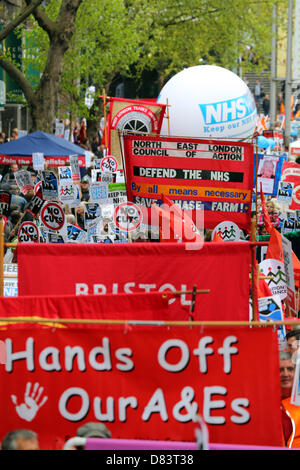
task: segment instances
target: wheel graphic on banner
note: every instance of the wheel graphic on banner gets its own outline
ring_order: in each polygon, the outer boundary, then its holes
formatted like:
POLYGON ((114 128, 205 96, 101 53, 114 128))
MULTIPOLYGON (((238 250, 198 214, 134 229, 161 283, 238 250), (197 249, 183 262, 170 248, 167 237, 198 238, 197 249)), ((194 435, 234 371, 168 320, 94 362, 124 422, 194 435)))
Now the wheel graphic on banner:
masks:
POLYGON ((299 185, 295 187, 293 193, 293 197, 294 201, 298 204, 300 204, 300 185, 299 185))
POLYGON ((101 160, 100 169, 104 172, 114 172, 117 170, 118 164, 116 158, 112 156, 106 156, 101 160))
POLYGON ((150 108, 145 105, 130 105, 118 111, 112 120, 111 127, 113 129, 117 129, 145 133, 158 132, 159 128, 159 120, 157 115, 150 108))
POLYGON ((114 212, 114 221, 116 226, 122 231, 130 232, 135 230, 139 227, 142 222, 143 217, 140 208, 136 205, 131 202, 126 202, 119 204, 116 208, 114 212))
POLYGON ((130 112, 119 120, 117 127, 118 129, 134 131, 146 133, 151 133, 152 131, 152 122, 149 116, 139 112, 130 112))
POLYGON ((20 227, 18 233, 18 242, 23 243, 34 243, 38 242, 39 236, 38 228, 37 227, 33 222, 27 221, 28 222, 23 222, 20 227))
POLYGON ((65 219, 65 215, 62 208, 56 203, 54 202, 47 202, 43 207, 41 213, 41 219, 43 223, 48 229, 56 231, 61 229, 64 225, 65 219))

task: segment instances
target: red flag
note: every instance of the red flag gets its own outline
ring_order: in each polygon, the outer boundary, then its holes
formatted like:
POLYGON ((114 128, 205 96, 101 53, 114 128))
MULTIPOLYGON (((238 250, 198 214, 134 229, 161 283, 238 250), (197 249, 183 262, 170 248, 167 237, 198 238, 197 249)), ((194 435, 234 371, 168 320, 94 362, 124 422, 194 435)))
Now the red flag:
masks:
POLYGON ((272 226, 270 232, 270 238, 266 256, 266 259, 276 259, 282 262, 284 262, 281 234, 272 226))
POLYGON ((294 274, 295 284, 299 289, 300 287, 300 262, 298 258, 294 252, 292 250, 293 266, 294 274))
POLYGON ((215 232, 213 238, 213 240, 211 241, 216 242, 223 242, 223 240, 219 235, 217 232, 215 232))
POLYGON ((266 208, 265 198, 264 194, 262 190, 262 184, 261 182, 260 191, 261 199, 262 213, 266 230, 270 233, 272 228, 273 228, 270 218, 269 214, 266 208))
POLYGON ((162 193, 162 199, 163 203, 172 209, 170 212, 174 212, 174 234, 176 239, 181 238, 183 242, 195 242, 202 243, 203 240, 200 234, 191 217, 187 213, 182 211, 181 208, 166 196, 162 193), (175 219, 179 219, 177 220, 175 225, 175 223, 175 219))
POLYGON ((268 297, 273 295, 268 285, 264 279, 259 278, 258 281, 257 288, 258 292, 258 296, 259 298, 268 297))
MULTIPOLYGON (((168 211, 165 210, 155 204, 152 204, 152 207, 156 212, 159 218, 159 230, 160 242, 167 242, 165 243, 174 242, 179 242, 182 240, 175 237, 175 221, 174 212, 168 211)), ((178 224, 178 219, 176 216, 176 221, 178 224)))

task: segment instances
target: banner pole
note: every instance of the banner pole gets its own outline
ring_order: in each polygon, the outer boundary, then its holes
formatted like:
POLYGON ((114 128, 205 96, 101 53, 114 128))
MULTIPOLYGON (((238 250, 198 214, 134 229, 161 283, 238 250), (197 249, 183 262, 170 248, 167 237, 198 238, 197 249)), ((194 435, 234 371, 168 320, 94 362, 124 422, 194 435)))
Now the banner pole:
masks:
POLYGON ((0 223, 0 262, 1 268, 0 266, 1 271, 0 278, 0 297, 3 297, 4 293, 4 245, 5 247, 4 240, 4 221, 2 217, 1 216, 0 223))
POLYGON ((300 321, 291 320, 262 322, 263 321, 187 321, 182 321, 136 320, 95 319, 84 319, 50 318, 15 317, 0 317, 0 322, 17 323, 50 323, 52 328, 53 323, 62 324, 94 324, 105 325, 109 324, 116 325, 134 325, 173 326, 237 326, 241 327, 252 326, 257 326, 264 328, 279 326, 300 325, 300 321))
POLYGON ((106 107, 106 97, 105 90, 103 87, 103 100, 104 118, 104 128, 105 146, 107 150, 107 124, 106 107))
POLYGON ((255 183, 256 201, 256 229, 257 231, 258 217, 258 209, 257 204, 258 198, 258 194, 257 190, 258 186, 258 177, 257 179, 258 171, 258 145, 256 142, 255 147, 255 156, 256 162, 255 166, 256 176, 255 183))
POLYGON ((170 124, 169 109, 168 98, 166 98, 167 115, 168 127, 168 135, 170 138, 170 124))

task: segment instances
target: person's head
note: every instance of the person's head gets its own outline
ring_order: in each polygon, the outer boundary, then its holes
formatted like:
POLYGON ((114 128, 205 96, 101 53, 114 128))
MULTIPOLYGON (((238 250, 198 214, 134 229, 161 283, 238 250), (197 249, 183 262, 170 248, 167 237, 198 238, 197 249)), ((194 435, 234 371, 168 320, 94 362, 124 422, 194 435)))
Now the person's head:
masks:
POLYGON ((11 186, 10 184, 10 190, 9 190, 11 194, 13 194, 18 195, 20 192, 19 188, 16 184, 12 184, 11 186))
POLYGON ((23 429, 18 429, 20 430, 15 430, 8 433, 4 438, 1 445, 1 450, 39 450, 39 446, 37 434, 31 430, 23 429))
POLYGON ((111 433, 107 427, 103 423, 99 422, 88 422, 81 426, 77 429, 76 434, 78 437, 91 438, 111 438, 111 433))
POLYGON ((81 190, 84 191, 88 191, 89 189, 89 181, 88 177, 84 176, 81 181, 81 190))
POLYGON ((20 219, 22 214, 19 208, 17 209, 11 210, 10 217, 11 222, 15 225, 16 224, 18 223, 20 219))
POLYGON ((81 202, 79 206, 77 207, 76 208, 76 213, 82 216, 84 215, 85 206, 84 202, 81 202))
POLYGON ((15 140, 18 139, 18 129, 16 128, 15 127, 12 131, 11 136, 11 140, 15 140))
POLYGON ((268 213, 272 213, 275 212, 276 209, 274 201, 270 200, 266 202, 266 208, 268 212, 268 213))
POLYGON ((292 359, 292 355, 287 351, 280 351, 280 375, 281 397, 286 398, 290 397, 292 390, 294 378, 295 369, 295 365, 292 359))
POLYGON ((288 350, 292 356, 299 348, 300 332, 300 325, 295 325, 286 335, 286 341, 288 350))
POLYGON ((72 224, 74 225, 76 222, 75 216, 72 214, 67 214, 66 219, 67 219, 67 223, 72 224))
POLYGON ((17 163, 14 162, 10 164, 10 171, 13 173, 17 172, 19 169, 19 167, 17 163))

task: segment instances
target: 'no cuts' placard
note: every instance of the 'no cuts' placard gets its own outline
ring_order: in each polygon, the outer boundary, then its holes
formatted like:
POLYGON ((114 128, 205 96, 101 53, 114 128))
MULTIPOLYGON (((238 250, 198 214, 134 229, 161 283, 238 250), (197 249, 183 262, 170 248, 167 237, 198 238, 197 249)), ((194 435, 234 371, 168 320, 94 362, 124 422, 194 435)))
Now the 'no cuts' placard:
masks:
POLYGON ((34 243, 38 242, 39 238, 39 234, 37 226, 32 222, 28 221, 22 223, 19 229, 18 234, 18 242, 23 243, 34 243))
POLYGON ((48 229, 57 231, 61 229, 64 225, 65 219, 65 215, 62 208, 56 203, 54 202, 48 202, 50 203, 46 203, 42 209, 41 214, 41 219, 43 223, 48 229))

